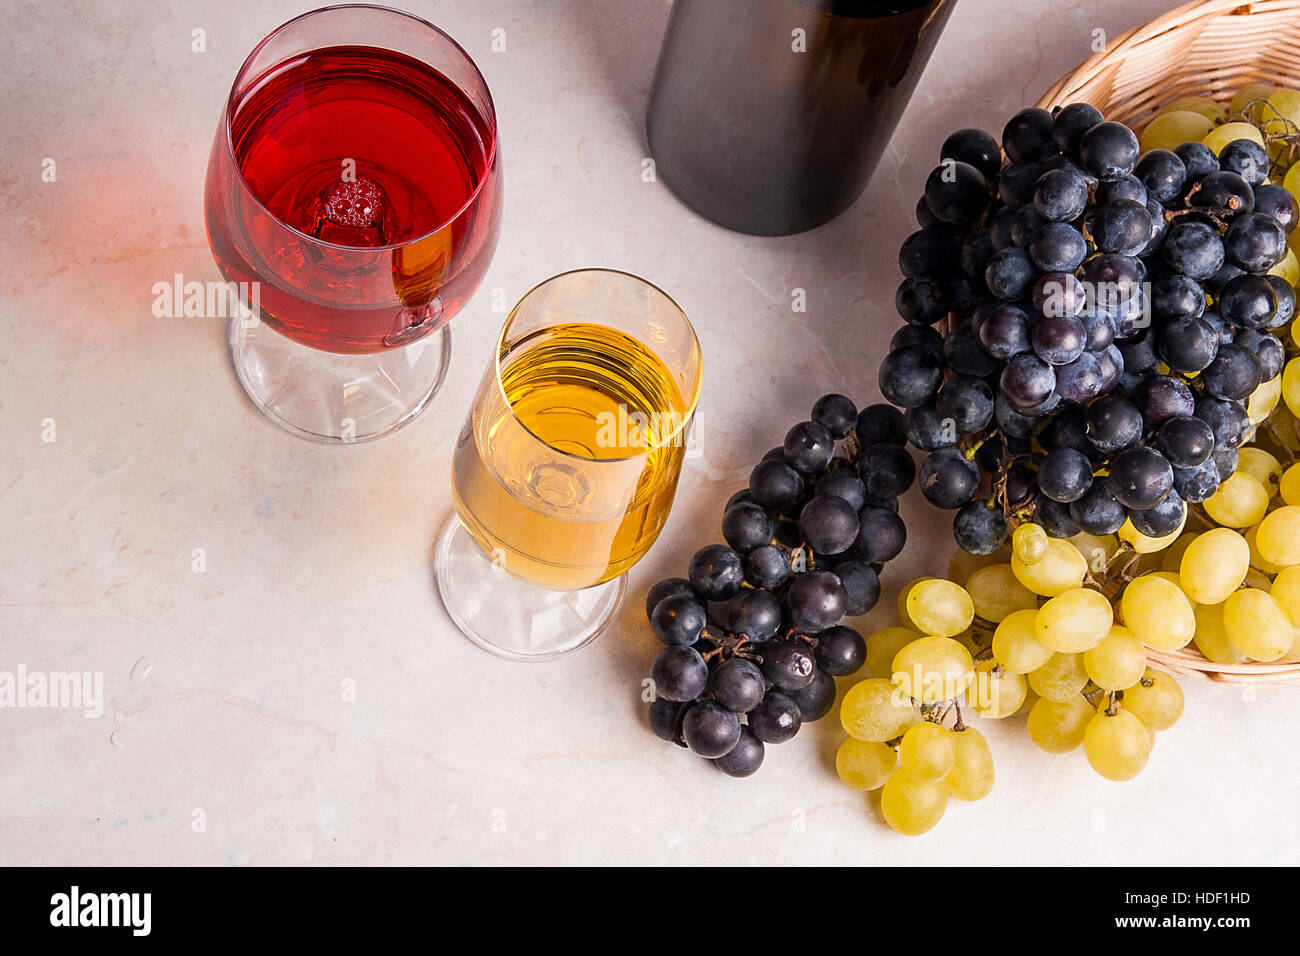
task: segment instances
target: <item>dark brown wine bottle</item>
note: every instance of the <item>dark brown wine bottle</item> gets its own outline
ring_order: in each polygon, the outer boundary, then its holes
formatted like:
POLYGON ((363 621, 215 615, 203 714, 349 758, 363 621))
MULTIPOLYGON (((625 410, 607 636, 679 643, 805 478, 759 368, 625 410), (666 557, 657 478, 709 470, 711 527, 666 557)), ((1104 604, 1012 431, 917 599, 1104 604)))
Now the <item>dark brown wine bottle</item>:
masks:
POLYGON ((782 235, 800 232, 827 222, 846 209, 863 191, 908 101, 956 0, 675 0, 663 43, 647 109, 647 134, 657 174, 681 200, 707 218, 730 229, 754 235, 782 235))

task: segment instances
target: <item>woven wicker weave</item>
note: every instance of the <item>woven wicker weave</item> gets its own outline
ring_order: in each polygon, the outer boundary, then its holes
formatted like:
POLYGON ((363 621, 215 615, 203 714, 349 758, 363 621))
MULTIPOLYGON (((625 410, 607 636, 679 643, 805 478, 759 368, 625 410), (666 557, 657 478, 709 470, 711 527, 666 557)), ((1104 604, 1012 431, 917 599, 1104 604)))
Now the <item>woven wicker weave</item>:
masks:
MULTIPOLYGON (((1161 106, 1183 96, 1206 96, 1226 105, 1239 88, 1257 81, 1300 89, 1300 0, 1206 0, 1182 6, 1111 41, 1103 52, 1094 55, 1053 85, 1036 104, 1046 109, 1082 100, 1096 106, 1110 119, 1121 121, 1140 131, 1161 106)), ((1176 651, 1147 650, 1151 665, 1174 674, 1234 684, 1279 684, 1300 686, 1300 663, 1214 664, 1192 646, 1176 651)))

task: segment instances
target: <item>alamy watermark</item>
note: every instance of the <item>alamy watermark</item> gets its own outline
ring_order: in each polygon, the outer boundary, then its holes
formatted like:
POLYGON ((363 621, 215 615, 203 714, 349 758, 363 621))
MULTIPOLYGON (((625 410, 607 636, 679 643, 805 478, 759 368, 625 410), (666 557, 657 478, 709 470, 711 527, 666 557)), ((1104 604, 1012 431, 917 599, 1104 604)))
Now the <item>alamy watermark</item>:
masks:
POLYGON ((161 280, 152 284, 151 291, 153 296, 152 313, 157 318, 240 318, 247 329, 260 323, 260 282, 186 281, 183 274, 176 273, 171 281, 161 280))
POLYGON ((97 718, 103 715, 103 672, 53 671, 28 670, 25 664, 19 663, 14 671, 0 670, 0 708, 41 708, 81 710, 86 718, 97 718))

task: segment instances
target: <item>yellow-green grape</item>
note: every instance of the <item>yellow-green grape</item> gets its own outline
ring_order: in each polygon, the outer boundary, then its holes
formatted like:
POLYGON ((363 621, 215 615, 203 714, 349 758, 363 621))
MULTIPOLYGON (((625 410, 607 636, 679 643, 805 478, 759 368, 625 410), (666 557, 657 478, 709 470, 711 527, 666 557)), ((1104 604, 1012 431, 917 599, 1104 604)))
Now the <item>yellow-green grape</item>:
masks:
POLYGON ((1031 523, 1022 523, 1015 528, 1012 537, 1012 553, 1024 563, 1029 564, 1036 562, 1045 556, 1049 550, 1050 540, 1046 532, 1041 526, 1031 523))
POLYGON ((1181 587, 1188 597, 1198 604, 1219 604, 1240 586, 1250 566, 1250 549, 1245 537, 1229 528, 1216 528, 1199 535, 1185 549, 1178 569, 1181 587))
POLYGON ((1126 628, 1117 624, 1100 644, 1084 652, 1083 659, 1085 670, 1093 683, 1107 691, 1125 690, 1139 681, 1146 670, 1146 655, 1144 645, 1126 628))
POLYGON ((1249 139, 1262 146, 1264 145, 1263 137, 1259 129, 1251 123, 1241 122, 1233 122, 1216 127, 1202 138, 1201 142, 1212 150, 1217 156, 1228 143, 1241 139, 1249 139))
POLYGON ((917 780, 900 767, 890 777, 881 791, 881 810, 885 820, 893 829, 905 835, 916 836, 925 833, 937 824, 945 812, 949 796, 948 785, 943 781, 917 780))
POLYGON ((1080 653, 1096 646, 1107 636, 1114 622, 1111 604, 1101 592, 1088 588, 1074 588, 1049 599, 1038 611, 1035 621, 1035 635, 1044 646, 1058 653, 1080 653))
POLYGON ((1183 142, 1199 142, 1214 129, 1214 123, 1202 113, 1189 110, 1172 110, 1163 112, 1151 120, 1143 130, 1140 137, 1140 146, 1143 153, 1156 149, 1172 150, 1183 142))
POLYGON ((973 626, 953 638, 971 653, 972 657, 976 656, 991 639, 991 635, 987 634, 983 629, 973 626))
POLYGON ((1300 163, 1295 163, 1287 171, 1283 181, 1284 188, 1291 192, 1293 196, 1300 197, 1300 163))
POLYGON ((1247 85, 1238 90, 1234 96, 1228 110, 1229 115, 1244 115, 1252 123, 1244 123, 1239 125, 1250 125, 1265 117, 1261 117, 1261 111, 1268 109, 1256 101, 1268 100, 1278 92, 1278 88, 1270 84, 1262 82, 1256 82, 1247 85))
POLYGON ((1276 660, 1288 652, 1295 638, 1293 625, 1280 603, 1267 592, 1256 588, 1244 588, 1233 593, 1223 604, 1223 623, 1228 640, 1252 659, 1264 662, 1276 660))
POLYGON ((1205 97, 1190 96, 1177 99, 1163 107, 1159 113, 1164 114, 1185 110, 1199 113, 1205 117, 1213 123, 1221 123, 1226 121, 1227 113, 1224 108, 1213 100, 1205 97))
POLYGON ((1161 570, 1179 572, 1182 558, 1186 550, 1198 536, 1196 532, 1185 532, 1168 548, 1162 553, 1160 566, 1161 570))
POLYGON ((1076 698, 1087 684, 1088 676, 1080 654, 1067 654, 1055 653, 1044 665, 1028 674, 1028 683, 1035 693, 1044 699, 1060 703, 1076 698))
POLYGON ((994 764, 990 748, 983 735, 970 726, 953 733, 955 748, 955 758, 953 766, 946 779, 950 796, 963 801, 978 801, 988 796, 994 786, 994 764))
POLYGON ((1247 662, 1248 657, 1230 642, 1223 625, 1223 608, 1221 603, 1214 605, 1197 605, 1194 610, 1197 626, 1194 642, 1198 649, 1207 660, 1221 664, 1238 664, 1247 662))
POLYGON ((898 756, 894 748, 882 742, 859 740, 851 737, 844 740, 836 753, 836 770, 842 781, 852 789, 866 791, 878 789, 885 783, 898 765, 898 756))
POLYGON ((892 674, 892 662, 899 651, 906 645, 923 636, 910 628, 901 626, 893 626, 876 631, 867 638, 866 664, 869 672, 876 677, 889 678, 892 674))
POLYGON ((1268 574, 1274 574, 1281 570, 1282 566, 1277 565, 1265 558, 1258 548, 1258 533, 1261 525, 1257 525, 1246 531, 1244 536, 1250 550, 1250 567, 1268 574))
POLYGON ((1300 506, 1285 505, 1266 515, 1258 527, 1257 538, 1257 546, 1262 557, 1278 566, 1283 567, 1300 564, 1300 506))
POLYGON ((945 637, 950 637, 960 633, 970 626, 974 617, 974 605, 970 594, 963 588, 950 581, 934 578, 920 582, 909 590, 907 598, 907 615, 913 626, 924 634, 945 637))
POLYGON ((1081 532, 1066 540, 1078 550, 1092 570, 1099 573, 1105 570, 1107 563, 1119 548, 1119 542, 1115 535, 1096 536, 1085 532, 1081 532))
POLYGON ((974 573, 966 583, 966 590, 973 601, 975 614, 980 618, 994 623, 1001 622, 1010 614, 1020 610, 1037 608, 1037 596, 1017 580, 1010 563, 1000 563, 981 568, 974 573))
POLYGON ((899 746, 899 765, 915 779, 933 781, 945 778, 952 768, 955 757, 955 744, 950 731, 932 722, 923 720, 909 728, 904 734, 899 746))
POLYGON ((1096 713, 1087 725, 1084 738, 1084 750, 1089 763, 1098 774, 1112 781, 1126 781, 1137 775, 1146 765, 1152 745, 1151 733, 1139 718, 1127 710, 1120 710, 1112 715, 1102 712, 1096 713))
POLYGON ((1256 387, 1247 400, 1247 414, 1252 424, 1258 425, 1267 419, 1277 407, 1282 395, 1282 376, 1278 374, 1256 387))
POLYGON ((1278 660, 1286 663, 1300 662, 1300 630, 1297 630, 1295 638, 1290 649, 1278 660))
POLYGON ((1277 275, 1293 286, 1300 280, 1300 261, 1292 248, 1288 247, 1286 255, 1276 264, 1268 270, 1268 274, 1277 275))
POLYGON ((1268 509, 1269 493, 1260 482, 1248 474, 1233 472, 1203 504, 1204 509, 1215 522, 1227 528, 1247 528, 1261 521, 1268 509))
POLYGON ((1289 618, 1293 626, 1300 628, 1300 566, 1291 566, 1278 572, 1271 585, 1270 594, 1277 601, 1289 618))
MULTIPOLYGON (((1284 367, 1282 375, 1282 394, 1284 402, 1293 415, 1300 416, 1300 358, 1293 358, 1288 361, 1284 367)), ((1300 339, 1296 336, 1300 330, 1300 319, 1296 320, 1292 327, 1292 336, 1300 345, 1300 339)), ((1294 168, 1300 168, 1298 163, 1294 168)))
POLYGON ((951 581, 965 587, 973 574, 982 568, 999 563, 1005 563, 1005 558, 996 552, 988 555, 974 555, 959 547, 949 560, 946 577, 951 581))
POLYGON ((1289 505, 1300 505, 1300 464, 1294 464, 1285 470, 1281 479, 1279 491, 1284 502, 1289 505))
MULTIPOLYGON (((1186 595, 1186 591, 1183 589, 1180 575, 1176 571, 1158 570, 1147 572, 1152 576, 1161 578, 1171 583, 1186 595)), ((1188 600, 1194 608, 1196 604, 1189 596, 1188 600)))
POLYGON ((1014 714, 1024 702, 1028 688, 1025 677, 1002 668, 992 658, 977 663, 975 679, 966 692, 971 708, 983 716, 992 719, 1000 719, 1014 714))
POLYGON ((902 694, 925 703, 954 699, 962 694, 973 678, 973 664, 970 652, 958 642, 949 637, 927 636, 911 642, 899 651, 892 664, 892 680, 902 694))
POLYGON ((1087 726, 1094 715, 1094 710, 1082 696, 1075 694, 1068 700, 1057 702, 1043 697, 1033 703, 1028 715, 1027 724, 1028 735, 1037 747, 1050 753, 1065 753, 1073 750, 1083 743, 1087 726))
POLYGON ((1265 110, 1265 123, 1275 125, 1279 132, 1286 132, 1295 133, 1300 127, 1300 91, 1292 89, 1281 89, 1269 95, 1267 99, 1271 109, 1265 110))
POLYGON ((1172 675, 1149 669, 1138 684, 1124 692, 1123 705, 1124 709, 1138 718, 1149 731, 1158 732, 1171 728, 1181 716, 1185 706, 1185 698, 1181 687, 1172 675))
POLYGON ((908 613, 908 599, 912 590, 923 583, 935 579, 931 577, 921 577, 905 584, 899 594, 897 604, 898 616, 902 625, 919 631, 920 629, 913 624, 908 613))
POLYGON ((1118 533, 1119 538, 1129 543, 1134 550, 1141 554, 1153 553, 1167 548, 1173 544, 1181 534, 1186 522, 1186 510, 1176 529, 1163 536, 1157 537, 1147 536, 1134 527, 1130 519, 1126 518, 1118 533))
POLYGON ((1049 539, 1048 549, 1042 557, 1032 563, 1026 563, 1017 555, 1013 554, 1011 563, 1015 576, 1022 584, 1035 593, 1044 596, 1053 596, 1081 585, 1088 571, 1088 565, 1083 555, 1067 541, 1062 539, 1049 539))
POLYGON ((1238 465, 1236 472, 1250 475, 1262 484, 1271 498, 1278 489, 1283 469, 1277 458, 1264 449, 1253 446, 1243 446, 1238 451, 1238 465))
POLYGON ((1052 657, 1052 650, 1043 645, 1036 636, 1035 625, 1037 610, 1027 609, 1011 613, 999 624, 994 633, 992 645, 993 658, 1008 671, 1018 674, 1026 674, 1044 665, 1052 657))
POLYGON ((1162 577, 1148 574, 1137 578, 1126 586, 1120 604, 1125 626, 1142 642, 1155 648, 1170 650, 1181 648, 1191 641, 1195 631, 1195 618, 1191 602, 1179 586, 1162 577))
POLYGON ((864 741, 883 742, 899 736, 917 719, 916 709, 905 698, 899 699, 891 682, 883 678, 869 678, 856 684, 847 691, 841 704, 840 717, 843 728, 853 738, 864 741))

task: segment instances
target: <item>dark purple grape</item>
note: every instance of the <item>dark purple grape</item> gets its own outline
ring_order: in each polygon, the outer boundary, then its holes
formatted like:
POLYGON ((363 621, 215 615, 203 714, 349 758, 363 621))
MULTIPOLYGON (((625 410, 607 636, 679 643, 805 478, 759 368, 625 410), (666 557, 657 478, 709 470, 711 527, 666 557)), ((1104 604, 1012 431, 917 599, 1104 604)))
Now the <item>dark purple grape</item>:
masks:
POLYGON ((652 731, 660 738, 666 741, 678 743, 684 746, 679 737, 678 719, 684 705, 658 696, 649 706, 649 720, 652 731))
POLYGON ((1152 236, 1152 218, 1145 205, 1131 200, 1117 200, 1099 208, 1093 220, 1093 235, 1098 249, 1103 252, 1136 255, 1146 247, 1152 236))
POLYGON ((1106 396, 1095 402, 1085 410, 1086 437, 1098 450, 1107 455, 1111 455, 1136 445, 1140 442, 1144 428, 1143 416, 1139 408, 1126 398, 1115 396, 1106 396))
POLYGON ((1206 297, 1202 287, 1198 282, 1186 276, 1175 273, 1157 279, 1152 285, 1151 310, 1154 317, 1161 321, 1182 316, 1202 316, 1206 307, 1206 297))
POLYGON ((745 556, 744 564, 746 580, 757 588, 778 589, 785 585, 791 574, 789 559, 780 549, 773 545, 765 545, 754 549, 745 556))
MULTIPOLYGON (((1065 222, 1048 222, 1033 232, 1027 244, 1029 263, 1032 267, 1045 272, 1073 272, 1084 260, 1088 252, 1087 242, 1074 226, 1065 222)), ((1004 286, 1008 294, 1001 294, 990 284, 990 288, 1000 299, 1020 299, 1025 294, 1013 295, 1021 286, 1007 282, 1004 286)), ((1003 272, 1018 279, 1024 273, 1024 263, 1017 257, 1014 264, 1016 272, 1012 273, 1009 265, 1003 272)), ((986 282, 997 256, 1010 250, 1002 250, 992 258, 985 274, 986 282)))
POLYGON ((1089 173, 1102 181, 1114 180, 1133 172, 1140 152, 1137 136, 1126 126, 1118 122, 1104 121, 1088 129, 1081 138, 1078 151, 1081 165, 1089 173))
POLYGON ((814 633, 839 623, 845 615, 847 607, 847 593, 837 576, 828 571, 812 570, 796 576, 786 592, 786 601, 794 626, 805 633, 814 633))
POLYGON ((845 676, 855 673, 865 662, 866 644, 861 634, 851 627, 840 625, 826 630, 816 637, 815 658, 820 670, 831 676, 845 676))
POLYGON ((1280 328, 1286 325, 1296 316, 1296 294, 1294 289, 1288 281, 1279 275, 1268 275, 1264 277, 1275 293, 1277 303, 1274 315, 1266 324, 1264 328, 1273 329, 1280 328))
POLYGON ((1087 103, 1072 103, 1057 110, 1054 117, 1052 138, 1056 146, 1067 155, 1077 154, 1083 135, 1093 126, 1103 121, 1104 117, 1096 107, 1087 103))
POLYGON ((994 402, 992 390, 986 382, 979 378, 958 375, 951 378, 940 388, 935 407, 940 419, 950 419, 957 435, 971 435, 984 429, 992 419, 994 402))
POLYGON ((825 427, 813 421, 805 421, 795 425, 790 429, 785 437, 783 448, 786 459, 795 469, 806 474, 820 472, 828 466, 834 454, 834 439, 825 427))
POLYGON ((709 687, 716 702, 733 713, 747 713, 760 703, 766 693, 766 680, 759 666, 749 660, 737 657, 723 662, 715 668, 710 677, 709 687))
POLYGON ((689 646, 668 646, 657 655, 651 665, 650 676, 654 683, 656 696, 672 701, 681 702, 693 700, 705 691, 709 675, 708 666, 699 653, 689 646))
POLYGON ((1131 173, 1113 180, 1099 183, 1095 191, 1095 204, 1100 207, 1118 200, 1129 200, 1145 205, 1149 198, 1146 188, 1138 178, 1131 173))
POLYGON ((821 476, 817 481, 814 491, 815 496, 833 496, 848 502, 855 511, 861 510, 865 503, 866 489, 865 483, 850 469, 842 468, 821 476))
POLYGON ((1055 122, 1051 113, 1040 108, 1032 107, 1019 111, 1009 119, 1002 132, 1002 147, 1009 160, 1018 163, 1037 162, 1047 159, 1059 152, 1053 137, 1055 122))
POLYGON ((900 445, 906 444, 907 438, 903 414, 897 407, 883 403, 877 403, 863 409, 858 417, 855 429, 859 445, 863 448, 882 443, 900 445))
POLYGON ((1149 509, 1130 511, 1129 518, 1135 529, 1145 535, 1158 538, 1172 534, 1180 526, 1186 515, 1186 506, 1175 490, 1171 489, 1160 503, 1149 509))
POLYGON ((1037 273, 1028 253, 1019 248, 1011 247, 998 251, 992 256, 986 269, 984 279, 991 293, 998 298, 1009 302, 1021 300, 1029 294, 1037 273))
POLYGON ((979 334, 981 343, 988 354, 999 360, 1006 361, 1019 354, 1029 352, 1031 348, 1029 319, 1025 312, 1017 306, 1005 304, 995 308, 980 326, 979 334))
POLYGON ((1060 503, 1068 503, 1081 497, 1091 485, 1093 474, 1092 464, 1088 457, 1081 452, 1071 448, 1057 448, 1049 452, 1040 463, 1038 471, 1038 483, 1041 491, 1049 498, 1060 503))
POLYGON ((770 513, 755 502, 741 502, 727 509, 722 520, 722 533, 725 541, 734 549, 743 554, 761 545, 769 543, 774 533, 774 521, 770 513))
POLYGON ((1146 330, 1132 337, 1118 342, 1118 347, 1123 358, 1125 370, 1137 373, 1149 371, 1157 367, 1160 361, 1155 348, 1156 337, 1151 330, 1146 330))
POLYGON ((1190 389, 1181 381, 1170 376, 1156 375, 1144 380, 1134 394, 1133 399, 1141 413, 1147 429, 1155 430, 1167 420, 1176 416, 1193 414, 1195 401, 1190 389))
POLYGON ((1072 361, 1055 369, 1056 391, 1060 398, 1076 404, 1082 404, 1090 401, 1101 394, 1103 385, 1102 368, 1096 357, 1090 353, 1085 352, 1072 361))
POLYGON ((1253 208, 1254 212, 1270 216, 1277 221, 1287 233, 1293 231, 1297 222, 1297 202, 1289 190, 1281 186, 1266 183, 1255 187, 1253 208))
POLYGON ((1224 263, 1225 259, 1224 245, 1215 231, 1209 226, 1199 222, 1180 221, 1170 228, 1162 246, 1164 260, 1174 270, 1197 280, 1207 279, 1215 274, 1224 263))
POLYGON ((980 500, 973 500, 961 507, 954 517, 954 537, 959 547, 970 553, 980 555, 992 554, 1002 546, 1009 534, 1008 524, 1000 509, 980 500))
POLYGON ((1160 356, 1171 369, 1179 373, 1188 374, 1199 372, 1212 363, 1219 347, 1219 336, 1213 327, 1201 319, 1189 315, 1171 319, 1157 330, 1157 348, 1160 356))
POLYGON ((1072 315, 1045 317, 1036 323, 1031 330, 1031 343, 1034 351, 1044 362, 1056 366, 1069 364, 1083 354, 1085 343, 1085 329, 1082 320, 1072 315))
POLYGON ((980 479, 978 467, 955 448, 945 448, 930 454, 922 463, 919 474, 919 485, 923 494, 931 504, 944 509, 956 509, 967 503, 978 488, 980 479))
POLYGON ((766 695, 762 702, 748 714, 748 729, 761 742, 774 744, 785 742, 796 735, 802 723, 802 717, 798 706, 792 698, 782 692, 773 690, 766 695))
POLYGON ((1263 146, 1249 139, 1238 139, 1229 143, 1220 150, 1218 158, 1220 168, 1239 174, 1251 187, 1258 187, 1267 179, 1270 168, 1269 158, 1263 146))
POLYGON ((1089 352, 1095 359, 1101 371, 1101 378, 1100 393, 1105 394, 1112 390, 1120 381, 1124 372, 1124 362, 1123 357, 1117 346, 1113 344, 1099 351, 1089 352))
POLYGON ((942 356, 945 342, 943 335, 936 329, 930 326, 913 324, 904 324, 892 336, 889 343, 889 350, 893 351, 911 345, 919 345, 928 349, 938 356, 942 356))
POLYGON ((1197 142, 1188 142, 1175 147, 1174 152, 1184 164, 1186 174, 1184 190, 1184 194, 1191 185, 1199 181, 1211 173, 1218 171, 1220 167, 1216 155, 1209 147, 1197 142))
POLYGON ((806 686, 790 693, 791 698, 799 709, 802 720, 811 722, 825 717, 834 705, 836 690, 834 679, 828 674, 819 669, 814 675, 813 680, 806 686))
POLYGON ((927 205, 936 218, 943 222, 965 230, 983 214, 990 201, 989 190, 984 176, 976 167, 964 162, 950 159, 943 162, 930 173, 925 184, 924 193, 927 205))
POLYGON ((1214 449, 1214 435, 1208 424, 1192 416, 1177 416, 1166 421, 1157 432, 1155 446, 1170 462, 1175 468, 1194 468, 1208 460, 1214 449))
POLYGON ((647 595, 645 604, 647 619, 652 618, 654 610, 658 603, 669 596, 680 595, 694 596, 689 583, 685 578, 671 577, 660 581, 651 587, 647 595))
POLYGON ((1252 329, 1269 327, 1278 307, 1277 291, 1264 275, 1241 274, 1228 281, 1223 288, 1217 302, 1218 310, 1225 321, 1239 328, 1252 329))
POLYGON ((1211 457, 1198 466, 1190 468, 1174 468, 1174 490, 1184 502, 1201 502, 1213 495, 1221 482, 1215 460, 1211 457))
POLYGON ((878 384, 884 397, 893 404, 905 408, 924 404, 934 397, 941 383, 942 373, 939 357, 922 346, 912 345, 888 353, 881 364, 878 377, 878 384))
POLYGON ((751 472, 749 482, 749 490, 755 501, 767 508, 780 512, 788 511, 795 506, 804 490, 804 481, 797 471, 782 458, 762 461, 751 472))
MULTIPOLYGON (((1019 163, 1012 161, 1002 169, 998 178, 998 190, 1000 199, 1006 208, 1013 210, 1031 202, 1037 180, 1044 170, 1040 162, 1019 163)), ((1004 242, 999 245, 1000 232, 998 228, 993 228, 994 244, 996 248, 1004 248, 1010 243, 1004 242)), ((1004 226, 1009 227, 1009 216, 1004 226)))
POLYGON ((1004 367, 999 380, 1000 388, 1012 404, 1023 409, 1042 403, 1048 399, 1056 387, 1056 378, 1052 366, 1034 354, 1023 353, 1013 356, 1004 367))
POLYGON ((855 543, 858 534, 859 524, 856 509, 844 499, 830 495, 813 497, 804 507, 799 515, 798 524, 800 534, 809 547, 819 554, 834 555, 845 551, 855 543))
POLYGON ((1068 222, 1077 218, 1084 212, 1088 202, 1088 185, 1081 174, 1069 168, 1059 168, 1045 172, 1037 182, 1033 201, 1035 210, 1046 220, 1068 222))
POLYGON ((918 230, 904 240, 899 253, 899 268, 905 277, 921 276, 940 277, 950 274, 960 252, 960 241, 945 230, 930 228, 918 230))
POLYGON ((1262 366, 1256 355, 1242 345, 1228 344, 1221 347, 1214 361, 1204 371, 1198 380, 1209 394, 1220 399, 1235 400, 1246 400, 1262 380, 1262 366))
POLYGON ((1081 529, 1070 514, 1070 505, 1054 501, 1049 498, 1042 498, 1036 508, 1033 517, 1034 522, 1042 527, 1051 538, 1069 538, 1079 533, 1081 529))
POLYGON ((1145 446, 1137 446, 1118 453, 1109 465, 1109 477, 1111 489, 1116 498, 1127 508, 1134 510, 1143 510, 1153 508, 1163 500, 1172 487, 1172 468, 1168 460, 1155 449, 1145 446))
POLYGON ((713 764, 721 771, 731 777, 742 778, 750 776, 761 767, 764 756, 764 746, 747 727, 742 727, 740 736, 735 746, 726 754, 713 760, 713 764))
POLYGON ((813 650, 808 643, 800 640, 779 640, 769 643, 764 649, 762 671, 765 677, 780 690, 788 693, 806 686, 810 683, 816 671, 816 664, 813 650))
MULTIPOLYGON (((1122 525, 1127 515, 1125 507, 1115 495, 1109 478, 1102 477, 1093 481, 1087 492, 1068 506, 1070 520, 1080 529, 1094 535, 1106 535, 1115 533, 1122 525)), ((1040 513, 1051 499, 1045 499, 1040 504, 1040 513)))
POLYGON ((1036 416, 1023 414, 1014 407, 1003 393, 999 392, 995 397, 994 416, 999 428, 1007 435, 1019 438, 1029 438, 1036 434, 1043 427, 1043 418, 1036 416))
POLYGON ((1286 232, 1276 219, 1264 213, 1253 212, 1235 217, 1223 240, 1226 260, 1244 270, 1253 273, 1265 273, 1283 259, 1287 250, 1286 232))
POLYGON ((1144 154, 1135 166, 1133 173, 1144 185, 1149 196, 1163 204, 1168 204, 1181 194, 1186 177, 1186 168, 1181 158, 1174 152, 1162 149, 1154 149, 1144 154))
POLYGON ((1046 317, 1077 316, 1084 312, 1088 298, 1086 289, 1076 277, 1067 272, 1049 272, 1040 277, 1035 283, 1030 300, 1035 308, 1046 317))
POLYGON ((887 562, 897 556, 902 550, 906 541, 906 526, 897 513, 885 507, 869 506, 859 512, 859 534, 852 551, 855 556, 869 562, 887 562))
POLYGON ((1252 330, 1242 330, 1237 333, 1234 343, 1251 351, 1259 361, 1261 369, 1261 381, 1270 381, 1282 371, 1285 360, 1285 350, 1279 339, 1271 333, 1252 330))
POLYGON ((852 559, 841 561, 835 565, 834 572, 844 586, 846 594, 846 616, 857 616, 865 613, 873 608, 879 599, 881 587, 878 574, 871 565, 859 560, 852 559))
POLYGON ((1201 211, 1221 219, 1229 219, 1241 213, 1248 213, 1253 209, 1254 195, 1252 188, 1240 175, 1229 170, 1221 170, 1208 173, 1187 193, 1187 202, 1190 208, 1201 211))
POLYGON ((775 635, 781 625, 782 613, 780 602, 772 592, 759 588, 743 590, 732 602, 729 611, 729 629, 735 634, 742 634, 755 643, 761 643, 768 640, 775 635))
POLYGON ((682 720, 682 735, 688 747, 700 756, 711 759, 721 757, 730 752, 740 739, 741 726, 738 716, 713 700, 701 700, 691 705, 682 720))
POLYGON ((883 442, 864 448, 860 454, 858 464, 859 475, 864 482, 868 493, 881 497, 892 497, 902 494, 910 487, 915 477, 915 463, 905 448, 898 445, 883 442))
POLYGON ((668 595, 657 604, 651 616, 652 630, 663 643, 671 645, 692 645, 698 640, 707 623, 707 611, 705 605, 692 594, 678 594, 668 595))
POLYGON ((836 393, 830 393, 819 398, 812 408, 811 418, 829 431, 834 439, 844 439, 853 431, 858 417, 858 411, 853 401, 846 396, 836 393))
POLYGON ((949 135, 942 145, 940 152, 940 160, 950 159, 969 164, 981 172, 986 180, 992 181, 997 176, 1002 163, 1002 154, 998 141, 990 134, 982 129, 972 128, 964 128, 956 131, 949 135))
POLYGON ((1216 449, 1230 448, 1235 449, 1244 443, 1249 425, 1249 420, 1244 407, 1240 403, 1213 397, 1204 397, 1195 403, 1195 416, 1208 424, 1214 433, 1216 449))
POLYGON ((744 578, 743 563, 741 555, 728 546, 715 544, 703 547, 694 554, 689 565, 688 577, 694 591, 702 597, 711 601, 723 601, 735 596, 739 591, 744 578))

